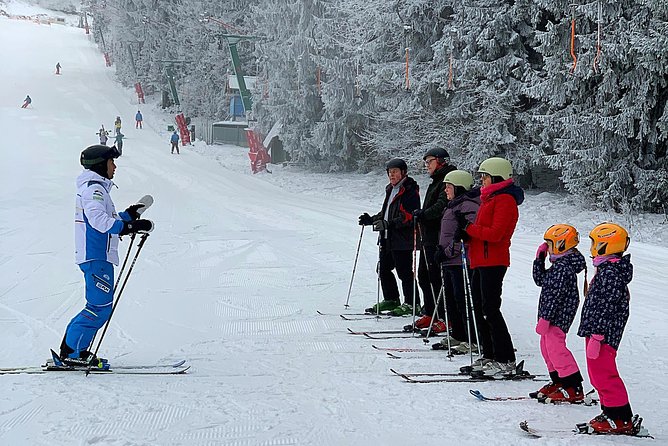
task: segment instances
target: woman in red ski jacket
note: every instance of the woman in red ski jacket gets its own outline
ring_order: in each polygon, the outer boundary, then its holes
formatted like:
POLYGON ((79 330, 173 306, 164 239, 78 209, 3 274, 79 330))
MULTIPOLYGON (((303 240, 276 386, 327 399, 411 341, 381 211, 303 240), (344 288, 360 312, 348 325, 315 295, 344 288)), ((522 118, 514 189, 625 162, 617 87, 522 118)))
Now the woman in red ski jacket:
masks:
POLYGON ((502 378, 514 374, 516 370, 514 347, 506 324, 500 309, 503 279, 510 263, 509 245, 519 217, 518 206, 524 199, 524 194, 521 188, 515 185, 512 178, 512 166, 508 160, 494 157, 483 162, 478 171, 482 175, 481 204, 474 223, 469 223, 464 214, 457 215, 459 225, 468 235, 468 250, 470 265, 472 269, 471 290, 474 303, 482 306, 484 321, 490 330, 481 330, 482 337, 483 357, 473 364, 473 370, 484 375, 502 378))

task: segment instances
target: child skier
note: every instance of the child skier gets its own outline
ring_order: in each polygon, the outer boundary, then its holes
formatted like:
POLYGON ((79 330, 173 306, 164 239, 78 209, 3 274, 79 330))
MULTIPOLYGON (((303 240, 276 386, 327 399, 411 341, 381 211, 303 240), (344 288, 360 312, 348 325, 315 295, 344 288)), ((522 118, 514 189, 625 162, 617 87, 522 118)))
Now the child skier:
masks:
POLYGON ((629 254, 623 255, 630 242, 627 231, 622 227, 613 223, 601 223, 588 234, 592 242, 591 253, 596 271, 592 279, 582 310, 578 336, 585 338, 587 365, 590 382, 598 392, 602 410, 602 414, 589 421, 589 430, 601 434, 619 434, 636 435, 640 428, 640 422, 635 423, 626 388, 617 370, 616 361, 617 352, 629 314, 629 305, 630 295, 627 284, 632 280, 633 270, 629 254))
POLYGON ((552 381, 536 392, 531 392, 530 396, 542 402, 566 402, 573 403, 583 401, 584 397, 582 386, 583 379, 576 361, 566 344, 566 334, 573 322, 579 305, 579 296, 576 275, 584 269, 586 282, 586 265, 585 258, 576 248, 579 242, 579 237, 575 227, 565 224, 557 224, 548 228, 544 234, 544 242, 539 246, 533 265, 533 280, 541 289, 538 307, 538 322, 535 330, 540 336, 540 349, 552 381), (548 254, 552 267, 545 269, 545 259, 548 254))

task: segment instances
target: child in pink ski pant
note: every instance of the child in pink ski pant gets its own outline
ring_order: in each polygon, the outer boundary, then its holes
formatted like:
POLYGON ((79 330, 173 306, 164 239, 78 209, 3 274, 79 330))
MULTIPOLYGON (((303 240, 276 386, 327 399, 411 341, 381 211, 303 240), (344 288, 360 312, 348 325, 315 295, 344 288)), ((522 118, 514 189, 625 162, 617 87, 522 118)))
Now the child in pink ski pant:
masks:
POLYGON ((547 243, 543 243, 538 249, 533 266, 533 277, 536 284, 542 288, 539 301, 536 331, 540 336, 540 349, 552 381, 530 396, 540 399, 546 399, 573 402, 583 400, 582 383, 583 379, 576 361, 566 344, 566 335, 575 318, 579 304, 579 294, 576 275, 587 267, 584 256, 574 247, 554 253, 554 248, 550 249, 547 243), (552 265, 549 269, 545 269, 545 259, 548 254, 552 265))

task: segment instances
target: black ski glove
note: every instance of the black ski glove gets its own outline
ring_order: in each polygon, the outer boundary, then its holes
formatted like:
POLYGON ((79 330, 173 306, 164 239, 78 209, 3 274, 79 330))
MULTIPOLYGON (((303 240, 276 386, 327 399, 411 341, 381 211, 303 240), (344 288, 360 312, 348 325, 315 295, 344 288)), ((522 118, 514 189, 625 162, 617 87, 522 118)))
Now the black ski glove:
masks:
POLYGON ((137 203, 139 204, 134 204, 129 206, 124 212, 128 213, 132 220, 136 220, 140 218, 141 213, 138 211, 146 205, 142 203, 137 203))
POLYGON ((361 226, 365 226, 372 225, 373 223, 372 217, 367 213, 365 213, 359 216, 359 225, 361 226))
POLYGON ((466 218, 465 214, 457 210, 454 214, 458 224, 458 228, 461 232, 465 233, 466 229, 470 223, 466 218))
POLYGON ((413 217, 415 221, 416 222, 420 221, 423 217, 424 213, 424 209, 417 209, 412 212, 413 217))
POLYGON ((438 245, 436 250, 434 253, 434 261, 438 264, 440 264, 447 259, 444 249, 442 246, 438 245))
POLYGON ((374 222, 373 223, 373 231, 384 231, 390 229, 391 225, 387 220, 378 220, 374 222))
POLYGON ((128 234, 140 232, 151 232, 155 226, 151 220, 139 219, 128 222, 124 222, 124 226, 119 235, 123 236, 128 234))

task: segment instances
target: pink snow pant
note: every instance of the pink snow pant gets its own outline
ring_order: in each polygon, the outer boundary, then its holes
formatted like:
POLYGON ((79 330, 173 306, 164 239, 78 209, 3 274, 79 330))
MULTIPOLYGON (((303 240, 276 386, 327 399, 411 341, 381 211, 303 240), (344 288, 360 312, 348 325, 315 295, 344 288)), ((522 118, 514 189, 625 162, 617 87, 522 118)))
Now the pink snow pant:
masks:
MULTIPOLYGON (((594 359, 587 357, 587 366, 590 382, 597 391, 599 395, 601 404, 607 407, 617 407, 624 406, 629 403, 627 391, 617 369, 616 362, 617 351, 609 345, 602 342, 598 358, 594 359)), ((590 337, 586 337, 585 343, 586 347, 590 341, 590 337)))
POLYGON ((547 366, 549 373, 556 370, 560 378, 566 377, 579 371, 579 368, 574 357, 566 345, 566 334, 557 326, 550 324, 547 332, 540 337, 540 346, 541 352, 547 366))

